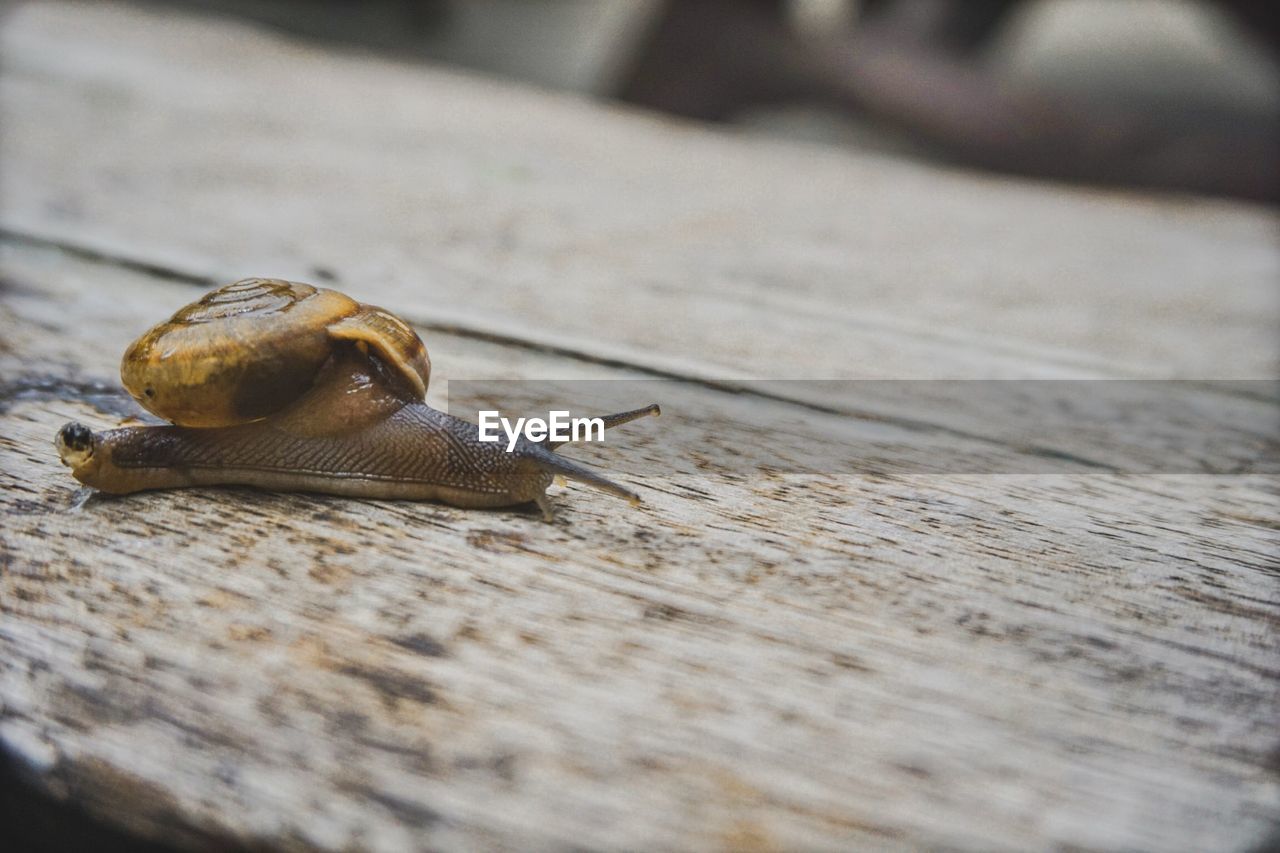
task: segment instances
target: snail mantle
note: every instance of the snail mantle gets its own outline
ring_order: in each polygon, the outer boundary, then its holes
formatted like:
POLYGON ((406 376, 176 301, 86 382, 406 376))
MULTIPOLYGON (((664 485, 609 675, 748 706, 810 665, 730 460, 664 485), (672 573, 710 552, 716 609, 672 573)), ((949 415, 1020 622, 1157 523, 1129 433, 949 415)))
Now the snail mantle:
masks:
MULTIPOLYGON (((94 433, 84 424, 68 423, 54 439, 61 459, 78 481, 107 493, 217 485, 246 485, 274 491, 305 491, 377 499, 436 500, 462 507, 501 507, 535 502, 548 522, 554 515, 546 490, 559 474, 638 504, 639 495, 554 452, 563 442, 522 438, 509 444, 480 440, 476 425, 426 405, 431 363, 423 342, 407 323, 383 309, 358 302, 336 291, 284 280, 246 279, 214 290, 145 333, 127 349, 120 368, 123 385, 144 408, 171 423, 167 425, 123 427, 94 433)), ((607 428, 661 412, 655 405, 599 418, 607 428)))

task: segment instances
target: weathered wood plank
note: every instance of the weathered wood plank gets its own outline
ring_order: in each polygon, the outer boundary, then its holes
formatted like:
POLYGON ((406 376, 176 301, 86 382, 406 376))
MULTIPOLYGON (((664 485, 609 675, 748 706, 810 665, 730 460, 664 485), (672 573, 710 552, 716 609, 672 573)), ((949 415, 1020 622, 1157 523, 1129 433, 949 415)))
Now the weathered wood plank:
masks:
MULTIPOLYGON (((735 475, 773 453, 750 428, 761 401, 689 388, 704 416, 732 433, 738 459, 713 448, 699 469, 644 476, 646 507, 638 511, 576 489, 561 499, 562 521, 553 527, 523 515, 213 489, 81 502, 48 442, 64 419, 113 422, 53 383, 6 401, 3 436, 0 739, 38 778, 143 835, 401 849, 417 846, 822 848, 877 847, 1239 849, 1264 836, 1275 814, 1274 747, 1277 619, 1274 477, 887 476, 735 475)), ((18 344, 0 362, 6 382, 37 369, 75 381, 109 379, 121 343, 158 302, 181 303, 186 288, 120 268, 11 244, 5 254, 3 340, 18 344)), ((615 371, 463 338, 441 339, 433 352, 443 373, 596 375, 615 371)), ((654 431, 637 430, 608 454, 609 465, 637 471, 669 465, 654 431)))
POLYGON ((1280 272, 1273 212, 1213 202, 1165 200, 993 180, 870 156, 725 136, 558 96, 365 57, 336 57, 243 27, 95 5, 26 4, 11 15, 2 34, 5 72, 0 88, 4 125, 0 221, 7 227, 225 279, 264 273, 308 280, 321 268, 351 287, 375 282, 412 319, 457 324, 693 374, 761 378, 1115 376, 1270 378, 1280 373, 1280 272))
MULTIPOLYGON (((983 399, 930 409, 867 389, 730 394, 705 378, 1120 376, 1277 377, 1275 215, 1231 205, 1049 190, 818 149, 743 140, 424 68, 320 53, 237 26, 95 4, 26 4, 4 21, 0 86, 0 253, 0 745, 31 788, 69 799, 134 834, 192 846, 241 842, 324 848, 686 848, 1245 849, 1275 830, 1280 804, 1276 766, 1279 531, 1276 476, 1109 475, 1091 465, 1156 472, 1165 447, 1134 436, 1111 457, 1089 434, 1036 436, 1044 457, 1013 429, 976 436, 983 399), (249 274, 325 279, 405 314, 426 330, 435 362, 434 403, 457 378, 621 379, 679 376, 661 389, 666 418, 633 426, 603 447, 574 450, 644 491, 641 510, 578 488, 559 493, 557 525, 519 514, 220 489, 88 500, 57 462, 49 440, 68 418, 106 427, 130 410, 115 384, 118 355, 137 330, 195 295, 191 282, 249 274), (946 450, 1005 471, 1029 460, 1031 476, 929 473, 928 455, 946 450), (871 445, 854 470, 812 465, 812 449, 871 445)), ((1274 393, 1238 394, 1190 386, 1184 399, 1224 436, 1256 435, 1262 449, 1242 470, 1274 472, 1274 393)))

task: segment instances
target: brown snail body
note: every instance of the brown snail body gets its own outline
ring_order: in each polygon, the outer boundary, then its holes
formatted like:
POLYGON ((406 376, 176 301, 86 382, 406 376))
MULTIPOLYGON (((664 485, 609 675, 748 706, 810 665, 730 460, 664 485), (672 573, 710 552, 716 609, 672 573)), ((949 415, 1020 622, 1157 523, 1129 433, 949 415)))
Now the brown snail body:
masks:
MULTIPOLYGON (((559 474, 637 503, 636 494, 555 453, 555 444, 520 439, 510 452, 503 443, 480 442, 476 425, 429 407, 424 399, 431 366, 421 339, 402 320, 379 308, 360 304, 337 292, 279 280, 250 279, 215 290, 143 335, 128 349, 122 363, 122 381, 140 404, 173 425, 124 427, 95 433, 77 422, 62 427, 55 441, 62 459, 79 481, 105 492, 121 494, 144 490, 232 484, 282 491, 309 491, 368 498, 437 500, 463 507, 497 507, 536 502, 548 519, 552 514, 545 490, 559 474)), ((654 406, 603 418, 606 428, 659 412, 654 406)))

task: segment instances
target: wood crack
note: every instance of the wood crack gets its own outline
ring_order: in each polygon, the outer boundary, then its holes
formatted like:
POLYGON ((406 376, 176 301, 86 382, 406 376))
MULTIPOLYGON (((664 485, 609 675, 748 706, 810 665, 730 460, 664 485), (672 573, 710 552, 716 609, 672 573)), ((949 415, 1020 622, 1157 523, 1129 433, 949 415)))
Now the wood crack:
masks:
MULTIPOLYGON (((732 396, 776 403, 819 414, 849 418, 891 426, 924 435, 940 436, 974 442, 994 448, 1052 460, 1099 473, 1124 473, 1116 466, 1058 448, 1011 442, 932 421, 882 413, 854 407, 828 405, 745 385, 735 381, 697 377, 641 363, 594 353, 578 348, 561 346, 454 323, 443 323, 418 317, 411 312, 401 312, 412 325, 420 329, 604 367, 627 371, 656 379, 667 380, 732 396)), ((189 286, 210 288, 222 283, 217 278, 158 263, 125 257, 81 244, 0 226, 0 241, 59 251, 81 260, 115 267, 189 286)), ((1228 389, 1208 388, 1219 393, 1231 393, 1228 389)))

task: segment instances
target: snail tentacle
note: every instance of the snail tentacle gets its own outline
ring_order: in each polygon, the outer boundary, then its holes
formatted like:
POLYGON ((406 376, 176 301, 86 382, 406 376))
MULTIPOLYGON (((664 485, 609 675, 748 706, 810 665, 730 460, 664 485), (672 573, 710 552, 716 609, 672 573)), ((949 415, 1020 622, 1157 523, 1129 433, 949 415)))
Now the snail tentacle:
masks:
MULTIPOLYGON (((596 416, 603 424, 603 429, 609 429, 644 417, 661 415, 661 408, 656 402, 642 408, 603 416, 596 416)), ((564 441, 548 441, 543 444, 553 450, 573 440, 569 439, 564 441)))

